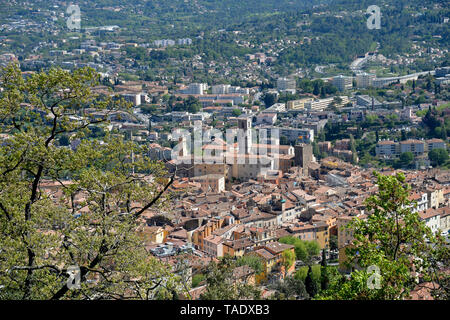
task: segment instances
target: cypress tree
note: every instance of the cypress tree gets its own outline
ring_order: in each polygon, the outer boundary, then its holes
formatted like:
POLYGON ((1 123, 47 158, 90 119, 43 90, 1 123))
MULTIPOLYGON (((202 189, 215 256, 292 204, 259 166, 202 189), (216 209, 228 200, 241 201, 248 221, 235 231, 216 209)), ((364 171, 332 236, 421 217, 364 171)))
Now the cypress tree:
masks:
POLYGON ((309 267, 306 279, 305 280, 305 284, 306 290, 311 298, 313 298, 318 292, 318 285, 315 279, 313 279, 311 266, 309 266, 309 267))
POLYGON ((327 290, 329 286, 329 277, 327 268, 326 253, 324 248, 322 251, 321 271, 321 276, 320 280, 321 284, 321 290, 327 290))

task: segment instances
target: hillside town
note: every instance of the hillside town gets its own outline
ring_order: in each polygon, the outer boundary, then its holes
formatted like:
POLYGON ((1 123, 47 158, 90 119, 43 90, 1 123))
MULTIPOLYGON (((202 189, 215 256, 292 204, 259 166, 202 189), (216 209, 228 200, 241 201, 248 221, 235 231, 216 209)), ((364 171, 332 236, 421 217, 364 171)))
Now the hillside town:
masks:
MULTIPOLYGON (((146 256, 160 263, 166 273, 157 285, 164 284, 168 290, 146 295, 146 299, 214 299, 209 277, 227 258, 237 264, 231 273, 232 283, 258 289, 260 299, 311 299, 327 292, 328 284, 323 285, 324 270, 330 267, 343 279, 350 279, 359 266, 349 265, 348 255, 355 242, 351 221, 367 221, 376 211, 367 200, 384 194, 378 174, 389 177, 404 177, 408 204, 399 209, 418 214, 419 219, 448 249, 450 224, 450 86, 450 69, 446 44, 448 17, 428 18, 437 26, 429 44, 418 35, 413 35, 408 51, 388 54, 389 41, 377 38, 341 59, 316 61, 315 55, 298 54, 299 46, 323 53, 327 44, 313 47, 328 37, 313 23, 319 19, 357 19, 364 11, 338 11, 321 4, 278 21, 276 28, 261 22, 264 32, 252 27, 252 19, 220 30, 181 32, 179 25, 167 24, 164 16, 157 34, 145 38, 148 26, 106 24, 104 16, 95 27, 91 16, 87 26, 68 32, 61 26, 68 16, 60 1, 52 1, 41 9, 33 1, 25 2, 23 9, 0 23, 0 149, 0 208, 4 221, 13 225, 9 212, 25 210, 24 240, 33 209, 40 214, 53 205, 58 209, 41 217, 45 226, 34 227, 39 235, 20 249, 39 241, 41 235, 54 237, 61 245, 52 244, 38 265, 28 251, 29 265, 9 267, 5 272, 44 269, 62 250, 75 266, 77 259, 88 265, 82 269, 82 281, 106 291, 82 298, 129 298, 133 289, 127 287, 116 296, 97 284, 116 274, 95 264, 117 248, 111 239, 92 240, 98 252, 73 253, 64 221, 51 222, 65 209, 83 233, 92 229, 95 236, 124 232, 117 223, 107 233, 103 224, 112 211, 124 221, 138 212, 132 240, 141 243, 146 256), (111 137, 134 147, 128 150, 117 142, 118 154, 108 155, 110 163, 99 156, 101 148, 115 147, 111 137), (52 33, 37 40, 20 42, 27 33, 52 33), (125 179, 110 188, 110 180, 119 177, 126 170, 125 179), (32 135, 43 148, 35 150, 27 135, 32 135), (136 188, 120 190, 121 185, 138 182, 136 188), (32 131, 33 126, 49 126, 50 131, 32 131), (21 192, 32 200, 19 206, 21 192), (170 288, 172 275, 182 279, 170 288), (302 37, 292 36, 294 28, 300 28, 302 37), (107 106, 123 104, 127 107, 112 110, 107 106), (147 183, 156 189, 141 190, 147 183), (16 198, 14 184, 20 180, 16 198), (46 91, 45 85, 58 84, 46 91), (27 156, 30 148, 37 155, 27 156), (84 91, 85 82, 92 86, 84 91)), ((421 269, 413 271, 417 279, 408 298, 398 295, 398 299, 433 300, 437 282, 426 278, 421 269)), ((89 5, 114 17, 121 14, 129 20, 143 16, 148 4, 115 4, 89 5)), ((142 275, 126 271, 125 281, 134 284, 141 299, 140 280, 154 273, 142 275)), ((196 2, 195 14, 211 14, 216 12, 196 2)), ((61 299, 70 288, 46 290, 61 299)), ((433 13, 444 10, 439 3, 427 8, 433 13)), ((449 276, 449 265, 443 263, 438 270, 449 276)), ((62 274, 67 270, 56 263, 51 268, 62 274)), ((155 13, 147 22, 156 28, 155 13)), ((85 233, 78 241, 90 241, 85 233)), ((122 263, 106 261, 107 267, 122 263)), ((30 289, 22 297, 33 297, 30 289)), ((0 297, 5 286, 0 281, 0 297)), ((23 275, 29 285, 31 276, 23 275)))

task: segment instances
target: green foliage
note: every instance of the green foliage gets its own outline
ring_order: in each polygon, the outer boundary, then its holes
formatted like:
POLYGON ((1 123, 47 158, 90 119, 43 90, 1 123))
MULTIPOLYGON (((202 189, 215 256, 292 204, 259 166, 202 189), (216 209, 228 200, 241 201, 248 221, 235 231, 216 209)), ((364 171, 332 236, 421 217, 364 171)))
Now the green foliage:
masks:
POLYGON ((270 93, 266 93, 263 97, 262 99, 264 102, 267 108, 271 106, 277 102, 277 98, 276 94, 270 93))
POLYGON ((285 269, 285 273, 287 273, 287 270, 294 264, 295 260, 295 253, 290 250, 286 250, 282 252, 282 265, 283 265, 285 269))
POLYGON ((281 135, 280 138, 279 143, 280 141, 280 145, 290 145, 288 138, 285 136, 281 135))
POLYGON ((105 136, 102 142, 83 138, 89 134, 88 126, 99 125, 107 122, 106 115, 116 110, 129 111, 129 106, 113 99, 104 100, 93 94, 92 88, 98 84, 98 77, 93 69, 85 68, 76 70, 72 73, 55 68, 23 78, 18 67, 12 65, 1 71, 1 80, 4 90, 0 95, 0 131, 9 133, 8 141, 0 146, 0 273, 0 299, 153 299, 158 291, 158 297, 170 298, 178 291, 182 290, 178 276, 174 275, 171 268, 148 254, 138 232, 137 220, 147 207, 161 207, 166 197, 161 190, 166 182, 163 177, 166 172, 163 166, 147 159, 145 148, 123 140, 120 136, 105 136), (70 289, 67 285, 68 267, 74 265, 79 266, 81 274, 81 289, 70 289), (56 141, 69 134, 82 140, 76 150, 59 147, 56 141), (55 197, 44 188, 47 183, 56 184, 62 191, 62 197, 55 197), (92 120, 85 111, 89 109, 104 112, 105 118, 92 120), (130 161, 132 151, 135 156, 134 164, 130 161), (73 120, 72 115, 79 117, 79 121, 73 120), (140 203, 132 208, 130 203, 140 203))
POLYGON ((292 277, 287 277, 282 281, 279 282, 276 287, 276 292, 273 297, 273 299, 280 300, 297 298, 301 299, 305 299, 310 298, 306 290, 305 285, 303 281, 297 278, 290 276, 292 277))
POLYGON ((295 255, 297 260, 301 260, 305 262, 310 263, 309 262, 313 256, 317 256, 320 252, 320 248, 319 244, 315 241, 304 241, 291 236, 288 236, 280 238, 279 242, 287 244, 295 245, 295 255))
POLYGON ((330 245, 330 249, 333 250, 337 250, 338 248, 338 239, 336 235, 330 235, 330 241, 329 239, 330 245))
POLYGON ((236 108, 237 109, 233 109, 233 116, 237 117, 241 115, 242 113, 242 111, 241 110, 236 108))
POLYGON ((236 281, 233 276, 233 271, 236 267, 236 262, 231 257, 227 256, 220 259, 219 263, 212 262, 208 265, 208 269, 206 275, 206 292, 200 296, 202 300, 227 300, 250 299, 259 299, 260 295, 260 291, 255 287, 246 283, 247 282, 236 281))
POLYGON ((326 258, 326 253, 324 248, 322 251, 322 256, 320 278, 321 290, 327 290, 329 285, 329 278, 327 265, 326 258))
POLYGON ((317 280, 313 278, 311 265, 309 266, 307 275, 305 281, 305 288, 311 298, 314 298, 317 294, 319 291, 319 284, 317 280))
POLYGON ((142 113, 151 115, 155 113, 157 109, 157 105, 152 105, 144 104, 139 106, 140 110, 141 108, 142 113))
POLYGON ((199 286, 201 282, 205 279, 205 275, 203 274, 197 274, 192 277, 192 288, 195 288, 199 286))
POLYGON ((449 155, 447 150, 445 149, 432 149, 428 154, 429 158, 431 161, 439 166, 443 164, 449 159, 449 155))
POLYGON ((317 241, 304 241, 308 255, 311 257, 319 255, 320 251, 320 247, 317 241))
POLYGON ((399 160, 397 166, 400 167, 407 167, 412 163, 414 159, 414 155, 413 153, 408 151, 409 152, 405 152, 400 155, 399 160))
POLYGON ((245 255, 243 256, 238 258, 237 261, 237 266, 241 266, 246 265, 250 267, 254 270, 256 274, 259 274, 264 271, 264 265, 262 260, 259 256, 253 255, 245 255))
MULTIPOLYGON (((308 270, 309 270, 309 266, 301 266, 296 272, 294 276, 294 277, 303 281, 304 282, 307 276, 308 270)), ((312 270, 312 276, 314 280, 319 282, 320 281, 321 273, 321 266, 319 265, 313 265, 311 266, 312 270)))
MULTIPOLYGON (((325 296, 334 299, 402 299, 407 297, 416 284, 415 270, 422 270, 420 281, 433 281, 440 283, 444 279, 438 265, 449 265, 449 250, 444 241, 439 235, 435 236, 419 217, 418 213, 413 213, 410 208, 413 204, 408 198, 410 186, 406 184, 404 175, 400 173, 394 176, 386 176, 376 173, 379 192, 366 200, 367 210, 370 214, 366 220, 355 218, 347 227, 353 230, 354 239, 351 246, 347 248, 348 266, 357 266, 359 270, 353 271, 349 280, 341 279, 331 283, 330 288, 325 296), (380 270, 380 285, 379 289, 369 287, 369 282, 373 277, 368 271, 369 266, 377 266, 380 270)), ((448 289, 442 289, 433 293, 448 300, 448 289)))
POLYGON ((444 111, 448 106, 445 109, 445 105, 438 108, 432 108, 434 109, 429 108, 425 115, 422 118, 422 124, 426 131, 428 138, 439 138, 447 141, 448 132, 447 134, 449 121, 449 116, 445 114, 444 111))

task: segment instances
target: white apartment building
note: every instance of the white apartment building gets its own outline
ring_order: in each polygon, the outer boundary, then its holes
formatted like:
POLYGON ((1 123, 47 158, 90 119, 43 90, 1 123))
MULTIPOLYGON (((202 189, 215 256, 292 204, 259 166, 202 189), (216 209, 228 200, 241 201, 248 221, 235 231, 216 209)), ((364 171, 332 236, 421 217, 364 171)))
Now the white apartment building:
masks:
POLYGON ((430 139, 426 141, 428 149, 428 151, 430 151, 434 149, 446 149, 446 144, 442 139, 438 139, 434 138, 436 139, 430 139))
POLYGON ((278 78, 277 83, 277 90, 280 91, 291 91, 294 93, 295 93, 296 87, 296 82, 294 78, 278 78))
MULTIPOLYGON (((319 99, 315 99, 309 102, 305 102, 304 106, 307 109, 316 111, 320 111, 325 109, 333 102, 334 98, 335 97, 328 97, 330 98, 319 99)), ((342 101, 337 107, 338 107, 342 106, 346 104, 350 101, 348 97, 346 96, 340 96, 340 97, 342 101)))
POLYGON ((386 140, 388 141, 379 141, 377 145, 376 146, 376 155, 382 157, 392 158, 397 156, 399 152, 399 148, 398 144, 392 141, 386 140))
POLYGON ((124 99, 129 102, 130 102, 134 105, 132 106, 137 106, 141 105, 141 93, 125 93, 121 95, 123 99, 124 99))
POLYGON ((344 91, 353 87, 353 77, 349 77, 341 75, 338 76, 334 77, 333 76, 332 83, 335 87, 336 86, 339 91, 344 91))
POLYGON ((419 214, 420 218, 425 222, 426 226, 430 228, 434 235, 435 234, 440 230, 441 225, 439 212, 435 209, 434 208, 430 208, 420 213, 419 214))
POLYGON ((222 84, 220 85, 213 85, 211 88, 211 93, 214 94, 242 94, 247 95, 249 94, 249 90, 248 88, 244 88, 228 85, 230 84, 222 84))
POLYGON ((358 88, 365 88, 373 86, 373 80, 376 79, 376 75, 374 74, 363 73, 361 74, 356 75, 356 83, 358 88))
POLYGON ((413 193, 409 198, 409 200, 413 201, 415 204, 411 209, 412 212, 422 212, 428 209, 428 195, 425 191, 425 193, 413 193))
POLYGON ((187 88, 182 90, 183 95, 184 94, 197 95, 203 95, 206 90, 207 90, 208 86, 206 83, 191 83, 187 88))
POLYGON ((419 140, 412 139, 404 141, 399 142, 387 141, 381 141, 377 143, 376 148, 376 156, 391 158, 396 157, 405 152, 412 152, 415 156, 419 156, 434 149, 446 149, 446 144, 443 140, 439 139, 419 140))
POLYGON ((225 94, 229 93, 229 88, 230 90, 231 85, 226 84, 222 84, 220 85, 213 85, 211 88, 212 95, 213 94, 225 94))
POLYGON ((178 39, 177 42, 178 45, 191 45, 192 43, 192 39, 190 38, 181 38, 183 39, 178 39))

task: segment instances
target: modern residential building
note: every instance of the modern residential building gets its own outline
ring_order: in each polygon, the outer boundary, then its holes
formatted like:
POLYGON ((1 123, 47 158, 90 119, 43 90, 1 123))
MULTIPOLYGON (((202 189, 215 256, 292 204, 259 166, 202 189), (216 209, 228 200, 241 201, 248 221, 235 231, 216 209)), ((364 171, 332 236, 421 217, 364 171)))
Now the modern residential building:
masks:
POLYGON ((398 156, 398 155, 400 151, 400 147, 398 143, 391 141, 388 140, 384 141, 379 141, 376 146, 376 155, 379 157, 392 158, 398 156))
POLYGON ((256 116, 256 125, 262 124, 273 125, 274 125, 277 119, 277 114, 275 113, 262 113, 256 116))
POLYGON ((260 127, 267 130, 267 138, 271 138, 274 131, 272 130, 278 130, 279 137, 283 136, 286 137, 289 142, 294 144, 297 143, 306 143, 308 144, 313 142, 315 137, 313 129, 303 128, 276 127, 260 127))
POLYGON ((181 90, 182 95, 183 94, 194 95, 203 95, 206 90, 207 90, 208 86, 206 83, 192 83, 185 89, 181 90))
MULTIPOLYGON (((320 111, 325 109, 330 106, 331 103, 335 102, 335 98, 333 97, 328 97, 330 98, 319 99, 315 99, 304 104, 305 108, 312 111, 320 111)), ((336 107, 341 107, 346 104, 350 102, 349 98, 346 96, 340 96, 341 101, 340 103, 336 103, 336 107)))
POLYGON ((356 102, 358 106, 362 106, 368 108, 378 108, 382 106, 382 104, 377 100, 373 97, 371 97, 367 95, 356 95, 356 102))
POLYGON ((365 88, 373 86, 373 81, 376 77, 376 75, 374 74, 362 73, 356 75, 356 83, 358 88, 365 88))
POLYGON ((293 78, 278 78, 277 83, 277 90, 281 92, 286 91, 288 91, 292 93, 295 93, 296 89, 296 80, 293 78))
POLYGON ((353 86, 353 77, 349 77, 341 75, 337 76, 332 78, 332 84, 337 87, 338 90, 340 91, 344 91, 352 88, 353 86))
POLYGON ((123 99, 127 101, 132 103, 134 105, 132 106, 137 106, 141 105, 141 93, 122 93, 121 96, 123 99))
POLYGON ((400 144, 400 154, 406 152, 411 152, 415 155, 413 156, 423 155, 425 152, 425 142, 422 140, 409 139, 411 140, 401 141, 400 144))
POLYGON ((305 98, 303 99, 287 101, 287 109, 290 110, 301 110, 305 109, 305 103, 309 103, 313 101, 313 99, 311 98, 305 98))
POLYGON ((435 138, 433 139, 426 140, 427 148, 428 148, 428 152, 433 150, 434 149, 446 149, 447 147, 445 142, 444 140, 435 138))

